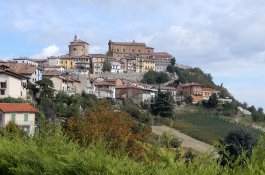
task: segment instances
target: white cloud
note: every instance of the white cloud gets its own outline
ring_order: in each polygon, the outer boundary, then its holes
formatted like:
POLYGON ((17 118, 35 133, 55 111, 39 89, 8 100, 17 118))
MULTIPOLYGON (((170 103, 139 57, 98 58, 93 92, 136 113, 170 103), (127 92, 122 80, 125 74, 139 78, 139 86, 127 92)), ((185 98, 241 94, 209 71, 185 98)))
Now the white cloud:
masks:
POLYGON ((46 58, 50 56, 56 56, 61 54, 60 52, 60 48, 54 44, 51 45, 42 49, 41 53, 37 54, 32 57, 36 58, 46 58))

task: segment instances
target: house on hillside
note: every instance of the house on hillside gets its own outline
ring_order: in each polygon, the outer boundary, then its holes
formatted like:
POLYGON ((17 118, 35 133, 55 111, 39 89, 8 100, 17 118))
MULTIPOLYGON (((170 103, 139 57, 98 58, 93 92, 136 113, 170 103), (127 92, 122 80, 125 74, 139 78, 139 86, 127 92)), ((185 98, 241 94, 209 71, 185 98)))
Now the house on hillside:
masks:
POLYGON ((115 93, 116 87, 115 89, 115 84, 110 82, 104 81, 99 81, 101 82, 94 81, 92 85, 93 85, 93 89, 94 93, 95 94, 97 98, 108 98, 115 99, 115 93))
POLYGON ((27 103, 0 103, 0 127, 2 128, 6 126, 10 121, 13 121, 14 122, 24 130, 29 135, 33 135, 35 130, 35 115, 37 111, 36 109, 29 104, 27 103))
POLYGON ((202 88, 202 100, 209 100, 210 96, 214 94, 216 94, 218 96, 219 91, 216 90, 211 88, 202 88))
POLYGON ((12 97, 15 98, 26 98, 27 92, 26 88, 27 86, 27 81, 29 78, 20 74, 18 74, 10 70, 10 67, 9 67, 5 65, 0 65, 0 98, 12 97))
POLYGON ((157 93, 157 91, 153 89, 149 88, 145 88, 141 86, 131 85, 124 85, 116 87, 116 98, 120 98, 129 99, 133 101, 135 103, 140 105, 141 104, 145 104, 149 105, 152 104, 154 98, 157 93))
POLYGON ((33 61, 33 60, 30 59, 26 57, 25 58, 21 57, 22 58, 15 58, 12 60, 16 63, 32 65, 37 67, 38 65, 38 63, 33 61))
POLYGON ((78 94, 76 93, 81 93, 81 82, 79 80, 67 75, 63 75, 59 76, 54 76, 49 79, 53 82, 55 91, 55 92, 59 93, 58 92, 62 91, 68 94, 69 95, 78 94))
POLYGON ((28 77, 28 81, 32 83, 35 83, 37 81, 42 80, 42 78, 43 70, 40 68, 34 65, 23 63, 18 63, 8 62, 2 63, 1 61, 1 65, 5 65, 5 66, 9 67, 9 70, 21 75, 28 77))
POLYGON ((193 103, 199 103, 197 102, 201 101, 202 95, 202 85, 198 83, 195 83, 191 82, 193 83, 179 84, 177 88, 177 93, 178 95, 187 97, 191 96, 193 99, 193 103))

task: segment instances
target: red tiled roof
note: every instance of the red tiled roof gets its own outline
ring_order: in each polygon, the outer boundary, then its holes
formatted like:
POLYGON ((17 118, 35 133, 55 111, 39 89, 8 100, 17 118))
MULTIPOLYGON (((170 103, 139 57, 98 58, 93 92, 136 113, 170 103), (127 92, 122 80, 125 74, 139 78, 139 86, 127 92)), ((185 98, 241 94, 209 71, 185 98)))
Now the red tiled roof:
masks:
POLYGON ((12 71, 18 74, 26 75, 30 75, 34 73, 35 73, 35 72, 37 68, 37 67, 32 65, 21 63, 15 63, 7 62, 5 63, 1 63, 1 65, 4 65, 9 67, 10 69, 10 71, 12 71))
POLYGON ((38 110, 33 107, 28 103, 0 103, 0 110, 5 113, 19 112, 23 113, 22 112, 34 113, 38 112, 36 111, 38 110))
POLYGON ((47 70, 43 72, 43 76, 59 76, 63 74, 64 73, 56 70, 47 70))

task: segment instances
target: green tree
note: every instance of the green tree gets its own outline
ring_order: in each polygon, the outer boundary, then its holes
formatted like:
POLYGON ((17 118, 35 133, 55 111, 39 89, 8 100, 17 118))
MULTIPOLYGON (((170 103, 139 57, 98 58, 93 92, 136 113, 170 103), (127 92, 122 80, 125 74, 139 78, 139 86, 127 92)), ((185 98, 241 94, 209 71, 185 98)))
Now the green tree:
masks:
POLYGON ((176 60, 174 56, 173 59, 172 57, 170 63, 174 66, 176 64, 176 60))
POLYGON ((54 87, 53 83, 50 79, 46 78, 44 78, 41 80, 36 82, 37 86, 38 85, 40 89, 40 98, 53 98, 54 96, 54 91, 53 87, 54 87))
POLYGON ((112 67, 110 62, 109 61, 105 61, 103 64, 103 66, 102 71, 105 72, 110 72, 112 67))
POLYGON ((154 103, 151 107, 151 110, 154 115, 160 115, 166 117, 171 117, 173 114, 173 99, 170 93, 167 92, 165 93, 159 91, 155 98, 154 103))
POLYGON ((212 94, 209 99, 206 103, 202 103, 207 107, 209 108, 213 108, 217 107, 218 103, 219 103, 218 98, 216 94, 212 94))
POLYGON ((175 72, 175 67, 171 65, 168 65, 166 69, 167 69, 167 72, 171 73, 175 72))
POLYGON ((158 72, 160 73, 153 71, 149 71, 145 73, 142 80, 141 81, 142 83, 153 84, 158 84, 166 82, 170 80, 170 78, 167 73, 163 72, 158 72))
POLYGON ((18 125, 17 126, 15 122, 11 121, 1 130, 1 135, 4 136, 13 137, 11 138, 21 137, 25 137, 27 136, 26 132, 24 132, 18 125))
POLYGON ((239 155, 241 155, 244 151, 248 157, 250 157, 252 152, 253 147, 257 144, 257 137, 255 134, 248 130, 240 128, 230 130, 224 140, 221 144, 222 144, 224 149, 221 149, 221 151, 219 146, 219 153, 221 156, 221 163, 222 165, 226 165, 227 163, 231 163, 235 162, 239 155))
POLYGON ((166 82, 170 80, 170 79, 167 73, 163 72, 159 72, 161 73, 158 73, 156 80, 156 83, 160 84, 166 82))
POLYGON ((155 84, 156 82, 157 74, 158 73, 153 71, 149 71, 145 73, 142 80, 140 81, 143 83, 151 84, 155 84))

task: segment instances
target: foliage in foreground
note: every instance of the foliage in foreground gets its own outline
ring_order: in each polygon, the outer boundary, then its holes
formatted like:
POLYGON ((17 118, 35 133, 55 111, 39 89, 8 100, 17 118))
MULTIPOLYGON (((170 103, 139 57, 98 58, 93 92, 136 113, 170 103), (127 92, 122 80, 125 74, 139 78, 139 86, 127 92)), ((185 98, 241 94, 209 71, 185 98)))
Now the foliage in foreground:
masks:
POLYGON ((81 116, 77 117, 72 117, 68 120, 66 128, 66 133, 74 140, 78 142, 81 146, 86 146, 92 143, 98 144, 100 138, 104 140, 108 144, 111 151, 124 148, 129 155, 139 159, 143 154, 143 148, 136 141, 145 141, 148 137, 151 131, 151 128, 135 121, 130 118, 126 112, 115 112, 111 109, 111 105, 104 101, 96 101, 92 108, 85 110, 81 116))
POLYGON ((176 159, 174 152, 163 149, 156 148, 143 144, 146 150, 146 155, 158 157, 158 161, 148 159, 138 162, 129 158, 120 150, 111 154, 107 153, 104 142, 96 147, 92 144, 86 147, 80 147, 79 144, 73 142, 63 135, 59 128, 54 128, 42 131, 35 138, 31 138, 2 136, 0 138, 0 174, 36 175, 41 174, 47 175, 50 174, 69 174, 73 175, 78 174, 150 174, 179 174, 183 175, 188 174, 202 174, 206 175, 219 174, 262 174, 265 170, 264 162, 265 154, 265 141, 263 136, 253 151, 252 156, 248 159, 244 165, 239 164, 235 164, 234 168, 224 167, 220 166, 217 161, 206 155, 193 158, 191 161, 187 162, 187 159, 182 158, 176 159))

